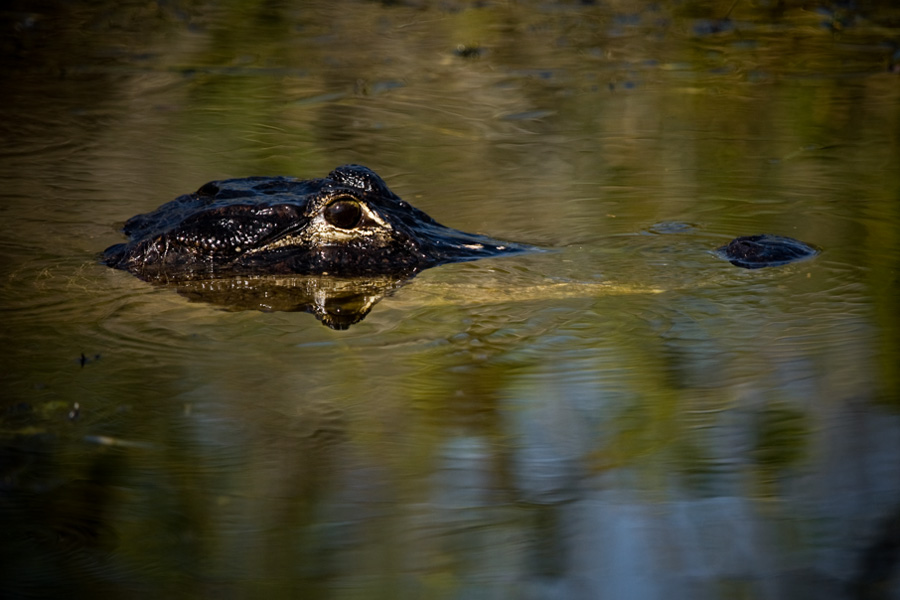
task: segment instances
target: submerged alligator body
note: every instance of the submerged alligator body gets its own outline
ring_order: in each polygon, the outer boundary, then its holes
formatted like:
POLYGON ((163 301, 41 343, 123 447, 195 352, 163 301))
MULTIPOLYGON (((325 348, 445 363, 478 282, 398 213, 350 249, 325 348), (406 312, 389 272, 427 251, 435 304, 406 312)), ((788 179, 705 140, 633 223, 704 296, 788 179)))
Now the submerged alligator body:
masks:
POLYGON ((128 270, 143 279, 188 279, 234 275, 325 275, 343 277, 378 276, 410 276, 426 268, 448 263, 521 252, 535 248, 447 228, 395 195, 379 176, 364 166, 346 165, 333 170, 325 179, 302 180, 285 177, 256 177, 209 182, 193 194, 184 195, 150 213, 128 219, 123 230, 131 241, 109 247, 102 257, 108 266, 128 270))

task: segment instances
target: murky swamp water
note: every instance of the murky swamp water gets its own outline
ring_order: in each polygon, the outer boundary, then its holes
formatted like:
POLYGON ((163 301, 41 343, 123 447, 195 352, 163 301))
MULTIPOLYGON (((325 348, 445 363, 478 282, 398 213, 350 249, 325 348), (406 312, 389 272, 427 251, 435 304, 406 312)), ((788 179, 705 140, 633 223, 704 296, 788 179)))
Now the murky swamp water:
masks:
POLYGON ((890 3, 611 2, 411 2, 14 2, 1 13, 0 303, 3 362, 0 398, 0 585, 1 597, 546 598, 900 598, 900 412, 898 277, 900 242, 900 14, 890 3), (249 310, 199 293, 150 285, 97 262, 125 220, 215 179, 256 175, 320 177, 346 162, 369 165, 402 197, 449 226, 546 247, 548 252, 439 267, 379 296, 364 320, 335 331, 305 312, 249 310), (711 252, 732 237, 758 233, 794 236, 823 249, 813 261, 753 271, 736 268, 711 252))

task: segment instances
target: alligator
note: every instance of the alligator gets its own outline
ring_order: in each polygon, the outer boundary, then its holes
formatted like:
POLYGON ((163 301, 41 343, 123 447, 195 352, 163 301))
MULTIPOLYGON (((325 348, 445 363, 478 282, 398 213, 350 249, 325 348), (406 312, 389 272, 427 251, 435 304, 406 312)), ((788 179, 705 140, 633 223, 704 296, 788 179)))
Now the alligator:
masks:
MULTIPOLYGON (((254 177, 213 181, 150 212, 129 219, 122 230, 131 240, 105 249, 102 260, 110 267, 126 270, 147 281, 171 284, 187 296, 206 300, 219 294, 229 298, 224 303, 274 310, 303 310, 313 313, 329 327, 343 329, 363 318, 374 303, 425 269, 447 263, 544 250, 532 245, 505 241, 444 226, 393 193, 378 175, 362 165, 346 165, 336 168, 325 178, 304 180, 290 177, 254 177)), ((750 269, 787 264, 815 255, 819 250, 795 239, 772 235, 739 237, 714 252, 737 266, 750 269)))
POLYGON ((325 275, 342 277, 391 276, 410 277, 421 270, 442 264, 537 250, 534 246, 506 242, 445 227, 394 194, 377 174, 362 165, 347 165, 336 168, 324 179, 303 180, 287 177, 255 177, 208 182, 195 193, 179 197, 150 213, 136 216, 125 222, 124 233, 132 240, 106 249, 102 259, 109 266, 130 271, 142 279, 186 279, 235 275, 325 275))

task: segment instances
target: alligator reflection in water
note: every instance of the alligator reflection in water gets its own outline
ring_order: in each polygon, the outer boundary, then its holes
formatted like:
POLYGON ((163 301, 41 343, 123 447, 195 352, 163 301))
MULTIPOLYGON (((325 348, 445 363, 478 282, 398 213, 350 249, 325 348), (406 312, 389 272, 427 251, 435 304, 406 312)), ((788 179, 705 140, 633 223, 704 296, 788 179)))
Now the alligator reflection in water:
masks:
POLYGON ((194 301, 201 301, 221 306, 229 310, 250 310, 296 312, 307 312, 312 314, 325 325, 336 330, 343 330, 363 320, 376 303, 406 283, 407 278, 377 277, 340 278, 319 276, 257 276, 186 280, 169 283, 178 293, 194 301))

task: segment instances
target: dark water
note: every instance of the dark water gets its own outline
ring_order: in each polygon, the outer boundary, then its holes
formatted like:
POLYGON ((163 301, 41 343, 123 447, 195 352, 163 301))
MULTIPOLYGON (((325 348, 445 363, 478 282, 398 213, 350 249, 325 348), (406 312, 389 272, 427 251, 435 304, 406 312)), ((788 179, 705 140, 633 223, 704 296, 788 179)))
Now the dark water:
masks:
POLYGON ((900 598, 900 413, 898 274, 900 235, 900 12, 890 3, 749 3, 496 2, 12 2, 0 12, 3 92, 0 98, 0 301, 3 354, 0 427, 0 592, 1 597, 566 598, 900 598), (364 322, 336 332, 304 312, 226 310, 98 265, 97 253, 121 240, 120 223, 213 179, 269 174, 320 177, 342 163, 364 163, 381 174, 395 192, 449 226, 552 248, 552 252, 433 268, 377 302, 364 322), (758 233, 794 236, 824 250, 812 261, 757 271, 738 270, 711 252, 733 236, 758 233))

